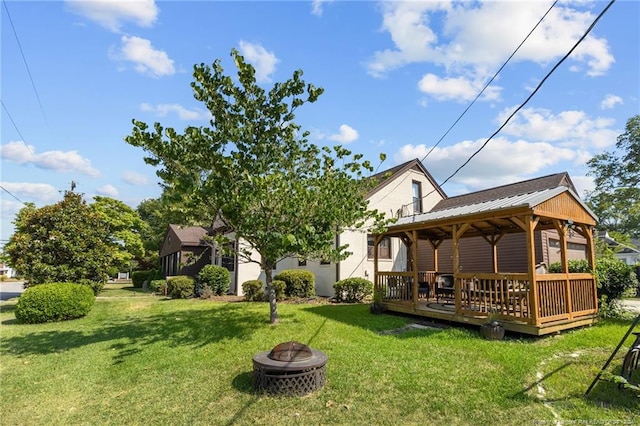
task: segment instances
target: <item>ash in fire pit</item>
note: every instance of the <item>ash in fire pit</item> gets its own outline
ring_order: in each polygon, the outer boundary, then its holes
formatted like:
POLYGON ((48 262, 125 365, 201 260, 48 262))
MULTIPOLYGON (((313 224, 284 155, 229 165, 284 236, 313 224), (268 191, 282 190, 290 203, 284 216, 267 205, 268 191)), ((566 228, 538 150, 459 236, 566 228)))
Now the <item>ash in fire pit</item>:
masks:
POLYGON ((256 354, 253 358, 254 372, 253 376, 254 390, 259 391, 266 391, 266 393, 293 396, 302 396, 321 388, 326 381, 326 363, 328 358, 325 353, 298 342, 291 341, 278 344, 270 351, 266 351, 256 354))

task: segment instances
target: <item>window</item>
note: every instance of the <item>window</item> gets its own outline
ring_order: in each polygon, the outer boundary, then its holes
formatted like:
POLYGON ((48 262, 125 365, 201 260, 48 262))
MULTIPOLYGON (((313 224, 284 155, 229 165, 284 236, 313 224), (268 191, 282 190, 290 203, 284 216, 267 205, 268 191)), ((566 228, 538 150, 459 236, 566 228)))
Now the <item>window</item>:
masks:
POLYGON ((422 213, 422 197, 421 182, 417 181, 412 181, 412 185, 413 207, 413 213, 415 214, 422 213))
POLYGON ((320 262, 321 265, 329 265, 331 262, 329 260, 323 259, 320 262))
POLYGON ((298 259, 298 266, 306 266, 307 264, 307 263, 306 259, 298 259))
MULTIPOLYGON (((378 259, 391 259, 391 241, 390 237, 384 237, 380 242, 378 246, 378 259)), ((368 235, 367 242, 367 255, 368 259, 374 259, 374 241, 375 237, 372 235, 368 235)))

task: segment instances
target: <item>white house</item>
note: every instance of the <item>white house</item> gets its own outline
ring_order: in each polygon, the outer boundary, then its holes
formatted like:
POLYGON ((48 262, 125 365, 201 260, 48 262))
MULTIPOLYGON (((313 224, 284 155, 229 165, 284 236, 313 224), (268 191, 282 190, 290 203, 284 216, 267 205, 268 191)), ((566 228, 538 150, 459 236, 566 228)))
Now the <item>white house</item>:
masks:
MULTIPOLYGON (((446 196, 429 173, 418 159, 414 159, 377 174, 371 178, 380 180, 379 184, 368 193, 369 208, 385 213, 387 217, 395 217, 404 212, 404 215, 427 211, 446 196), (400 205, 403 211, 398 211, 400 205)), ((314 273, 316 280, 316 293, 320 296, 330 297, 334 295, 333 284, 337 281, 351 277, 363 277, 373 281, 374 270, 373 259, 373 238, 363 230, 350 230, 336 236, 336 245, 348 244, 348 249, 353 255, 340 263, 311 261, 302 262, 295 258, 284 259, 277 263, 274 275, 285 269, 307 269, 314 273)), ((214 263, 227 266, 231 273, 231 281, 230 292, 237 295, 242 295, 242 283, 249 280, 265 279, 264 271, 259 267, 260 257, 256 252, 252 257, 253 263, 238 257, 232 262, 216 256, 214 263)), ((391 270, 396 263, 395 270, 402 269, 406 261, 405 246, 395 239, 387 239, 379 245, 379 271, 391 270)), ((240 240, 234 242, 240 248, 247 243, 240 240)), ((227 238, 234 240, 234 234, 228 233, 227 238)))

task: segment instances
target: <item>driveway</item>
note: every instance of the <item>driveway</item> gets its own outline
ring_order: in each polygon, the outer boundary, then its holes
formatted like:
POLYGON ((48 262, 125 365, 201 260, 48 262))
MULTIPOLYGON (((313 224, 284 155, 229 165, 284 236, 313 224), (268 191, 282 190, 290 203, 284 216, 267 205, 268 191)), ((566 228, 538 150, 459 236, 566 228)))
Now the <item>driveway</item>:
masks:
POLYGON ((628 311, 633 312, 640 313, 640 299, 635 298, 637 299, 625 299, 621 301, 621 303, 624 309, 628 311))
POLYGON ((20 296, 24 290, 23 286, 23 282, 19 281, 20 282, 0 282, 0 300, 4 301, 13 298, 20 296))

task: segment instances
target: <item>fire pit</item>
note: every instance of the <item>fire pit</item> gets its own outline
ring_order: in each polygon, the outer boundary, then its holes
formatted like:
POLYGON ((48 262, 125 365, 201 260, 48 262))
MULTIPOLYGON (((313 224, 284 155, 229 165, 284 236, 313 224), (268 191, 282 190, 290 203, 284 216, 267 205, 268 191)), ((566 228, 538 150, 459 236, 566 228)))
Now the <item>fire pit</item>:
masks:
POLYGON ((265 392, 276 395, 299 396, 305 395, 323 387, 326 381, 326 363, 328 358, 326 354, 319 350, 313 349, 306 345, 295 341, 289 341, 277 345, 270 351, 260 352, 253 357, 253 365, 254 369, 253 378, 254 389, 259 392, 265 392))

